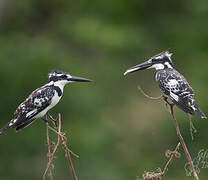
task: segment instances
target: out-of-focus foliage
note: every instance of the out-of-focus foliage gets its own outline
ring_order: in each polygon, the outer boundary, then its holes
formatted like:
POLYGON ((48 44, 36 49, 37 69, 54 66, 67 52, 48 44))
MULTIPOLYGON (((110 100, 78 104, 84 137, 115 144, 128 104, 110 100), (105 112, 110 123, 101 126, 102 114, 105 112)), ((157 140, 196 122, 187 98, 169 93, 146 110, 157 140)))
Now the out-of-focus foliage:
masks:
MULTIPOLYGON (((177 69, 184 74, 196 92, 196 98, 201 108, 208 114, 207 82, 208 56, 208 11, 207 0, 183 0, 168 1, 142 0, 107 0, 103 1, 93 0, 89 1, 85 0, 74 1, 60 0, 0 0, 0 91, 1 99, 0 104, 1 126, 12 118, 13 113, 18 104, 33 90, 47 81, 47 74, 52 68, 67 71, 74 75, 86 77, 94 80, 92 84, 80 83, 69 84, 65 89, 64 96, 61 102, 50 112, 54 115, 60 112, 63 118, 63 127, 68 137, 71 149, 80 155, 79 159, 73 158, 74 163, 79 179, 100 180, 118 180, 135 179, 137 175, 141 175, 145 170, 150 171, 165 165, 164 153, 168 148, 173 149, 178 141, 173 123, 163 102, 147 100, 137 89, 138 84, 152 96, 159 96, 160 92, 153 78, 153 70, 139 72, 123 78, 123 73, 125 69, 142 61, 153 55, 170 47, 173 54, 173 60, 177 69)), ((17 133, 10 129, 4 135, 0 136, 0 179, 5 180, 41 179, 47 162, 45 140, 45 126, 42 120, 38 120, 30 126, 22 131, 17 133)), ((193 119, 198 132, 193 142, 191 140, 187 115, 176 109, 176 115, 185 139, 193 157, 202 149, 208 149, 207 136, 208 120, 202 120, 196 115, 193 119)), ((182 158, 174 161, 169 170, 166 178, 170 180, 180 179, 187 180, 192 178, 186 176, 184 168, 186 161, 184 153, 182 153, 182 158)), ((55 179, 67 179, 71 178, 63 153, 60 149, 55 160, 55 179)), ((208 169, 202 169, 199 175, 202 180, 208 178, 208 169)))

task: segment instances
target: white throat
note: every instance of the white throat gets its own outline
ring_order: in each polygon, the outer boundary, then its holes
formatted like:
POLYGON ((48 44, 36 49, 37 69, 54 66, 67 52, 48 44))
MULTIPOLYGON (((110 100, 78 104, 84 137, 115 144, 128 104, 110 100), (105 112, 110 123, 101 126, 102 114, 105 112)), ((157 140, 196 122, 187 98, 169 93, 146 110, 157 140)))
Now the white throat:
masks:
POLYGON ((165 62, 164 64, 161 63, 152 65, 150 68, 155 68, 156 70, 160 70, 166 68, 164 67, 169 68, 173 68, 169 62, 165 62))
POLYGON ((164 69, 164 65, 162 64, 155 64, 150 67, 152 68, 156 68, 154 69, 159 70, 164 69))
POLYGON ((171 64, 168 62, 163 63, 169 68, 173 68, 171 64))
POLYGON ((59 80, 61 81, 56 81, 52 84, 54 84, 54 86, 58 86, 62 91, 63 93, 63 89, 65 85, 69 83, 69 81, 65 80, 59 80))

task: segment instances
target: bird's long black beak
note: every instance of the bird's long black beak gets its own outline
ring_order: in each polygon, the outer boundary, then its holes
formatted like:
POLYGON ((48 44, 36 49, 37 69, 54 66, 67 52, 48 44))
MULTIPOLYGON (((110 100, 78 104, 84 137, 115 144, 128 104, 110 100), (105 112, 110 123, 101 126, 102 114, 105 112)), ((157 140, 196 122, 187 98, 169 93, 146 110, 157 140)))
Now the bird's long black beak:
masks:
POLYGON ((67 79, 70 81, 83 82, 91 82, 93 81, 85 78, 84 78, 73 76, 71 76, 67 79))
POLYGON ((134 72, 136 71, 141 70, 148 68, 152 66, 152 62, 153 61, 149 60, 145 62, 137 65, 130 68, 125 71, 124 75, 128 75, 126 74, 134 72))

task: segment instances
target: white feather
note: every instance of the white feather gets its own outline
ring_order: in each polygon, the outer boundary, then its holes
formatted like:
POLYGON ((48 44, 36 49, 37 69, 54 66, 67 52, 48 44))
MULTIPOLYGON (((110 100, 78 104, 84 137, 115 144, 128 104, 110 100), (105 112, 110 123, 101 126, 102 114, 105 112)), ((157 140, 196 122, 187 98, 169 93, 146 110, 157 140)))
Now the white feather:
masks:
POLYGON ((179 98, 177 95, 171 92, 170 91, 170 96, 176 101, 178 102, 179 98))
POLYGON ((169 85, 167 86, 173 87, 173 88, 177 86, 178 85, 178 81, 175 79, 170 79, 167 84, 169 85))
POLYGON ((164 64, 167 65, 168 68, 173 68, 169 62, 165 62, 164 64))
POLYGON ((58 96, 58 93, 55 91, 54 97, 52 99, 51 104, 38 114, 33 118, 38 118, 42 117, 52 108, 59 102, 62 96, 58 96))
POLYGON ((26 119, 28 117, 37 111, 37 109, 35 109, 31 111, 26 114, 26 119))
POLYGON ((154 64, 149 68, 155 68, 157 70, 164 69, 164 65, 160 63, 158 64, 154 64))

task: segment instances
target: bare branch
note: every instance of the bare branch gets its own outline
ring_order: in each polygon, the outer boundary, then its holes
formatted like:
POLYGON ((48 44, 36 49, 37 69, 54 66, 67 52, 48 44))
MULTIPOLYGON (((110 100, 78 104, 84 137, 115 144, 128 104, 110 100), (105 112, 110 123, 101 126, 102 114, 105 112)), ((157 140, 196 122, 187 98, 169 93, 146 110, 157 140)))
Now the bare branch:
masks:
POLYGON ((52 154, 51 151, 51 147, 49 143, 48 145, 48 141, 49 142, 51 141, 49 137, 49 134, 48 129, 51 128, 47 122, 46 124, 47 138, 48 152, 48 163, 45 171, 43 176, 43 180, 45 180, 46 175, 49 170, 49 176, 51 179, 52 180, 53 180, 53 176, 52 171, 54 169, 53 160, 55 156, 55 154, 60 143, 59 137, 58 136, 57 142, 54 148, 52 154))
POLYGON ((61 144, 62 148, 65 152, 66 157, 72 174, 73 180, 78 180, 71 158, 70 153, 75 156, 78 157, 80 157, 74 153, 68 148, 67 143, 67 139, 61 131, 61 117, 60 112, 55 120, 51 115, 48 114, 48 116, 51 121, 53 125, 53 127, 51 127, 47 122, 46 124, 47 146, 48 144, 48 163, 45 171, 43 175, 43 180, 45 180, 46 174, 48 173, 51 180, 53 180, 53 176, 52 171, 54 169, 53 160, 57 151, 59 145, 61 144), (54 147, 51 146, 49 142, 52 142, 49 137, 49 129, 55 133, 57 134, 58 138, 56 143, 54 147))
MULTIPOLYGON (((169 102, 168 101, 167 97, 163 96, 158 97, 154 98, 156 97, 151 97, 144 93, 144 92, 139 86, 138 88, 142 93, 144 96, 150 99, 154 99, 152 100, 159 99, 163 99, 165 101, 166 105, 166 108, 169 104, 170 109, 170 113, 173 119, 177 134, 178 137, 183 148, 185 153, 191 169, 194 177, 196 179, 194 180, 199 180, 197 173, 194 167, 192 159, 189 152, 187 148, 184 140, 182 136, 177 122, 174 114, 173 107, 175 105, 169 102)), ((190 130, 192 138, 193 139, 192 129, 196 130, 193 125, 192 120, 190 117, 190 130)), ((168 162, 165 167, 163 172, 162 173, 164 176, 164 172, 165 173, 170 162, 169 161, 172 161, 172 157, 168 162)), ((160 171, 158 175, 161 175, 160 171)), ((144 177, 143 178, 144 180, 144 177)))
POLYGON ((193 124, 192 119, 192 115, 189 114, 190 128, 190 132, 192 139, 193 140, 194 140, 193 131, 193 129, 195 134, 197 131, 193 124))
POLYGON ((153 100, 160 100, 163 96, 162 95, 158 97, 152 97, 148 95, 144 92, 140 86, 138 86, 138 91, 139 89, 141 93, 146 97, 153 100))
POLYGON ((167 171, 168 167, 172 161, 174 157, 180 158, 178 157, 180 157, 180 153, 178 151, 180 146, 180 142, 179 142, 174 151, 172 151, 168 150, 166 153, 166 157, 169 157, 169 159, 164 168, 163 173, 162 171, 162 176, 164 176, 167 171))
MULTIPOLYGON (((178 158, 182 155, 178 152, 180 145, 180 143, 178 143, 178 145, 176 147, 174 151, 167 150, 165 154, 166 157, 169 158, 169 159, 166 164, 163 171, 159 168, 158 167, 158 172, 145 172, 142 177, 143 177, 143 180, 162 180, 164 176, 168 169, 168 167, 172 161, 174 157, 178 158)), ((139 178, 136 179, 139 180, 139 178)))
POLYGON ((177 134, 182 145, 188 161, 194 177, 195 177, 196 180, 199 180, 196 170, 195 170, 193 162, 189 152, 187 148, 184 140, 180 132, 180 130, 174 114, 173 107, 174 106, 170 105, 171 115, 174 121, 175 126, 177 134))

